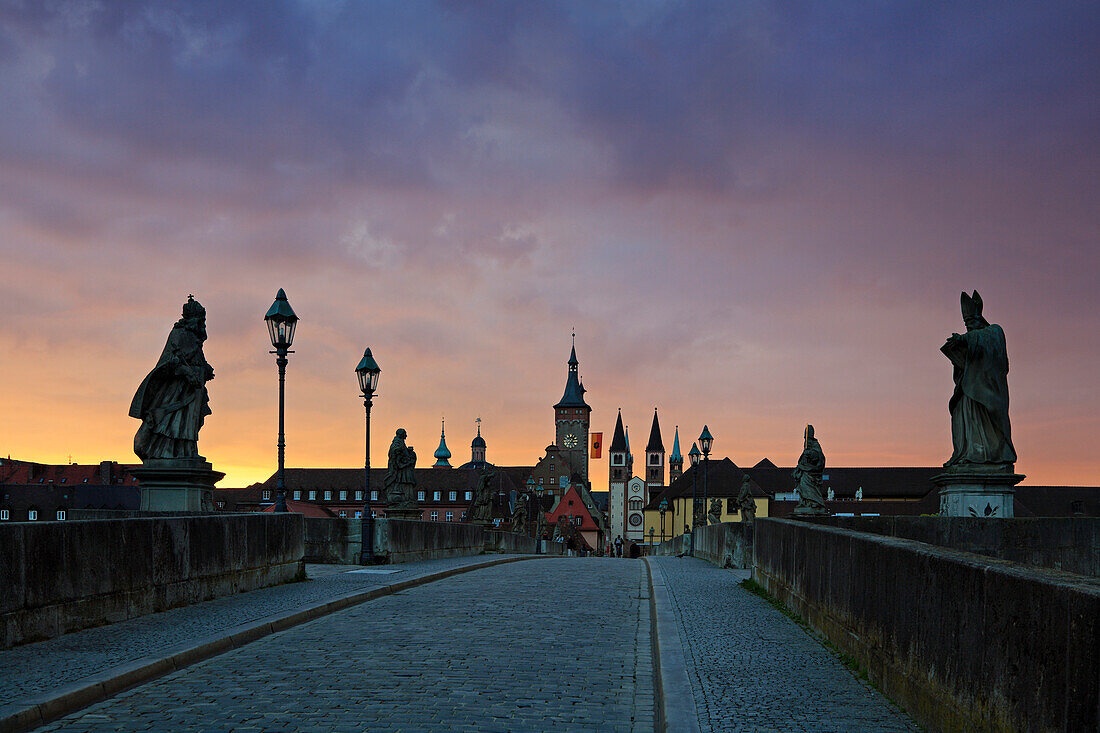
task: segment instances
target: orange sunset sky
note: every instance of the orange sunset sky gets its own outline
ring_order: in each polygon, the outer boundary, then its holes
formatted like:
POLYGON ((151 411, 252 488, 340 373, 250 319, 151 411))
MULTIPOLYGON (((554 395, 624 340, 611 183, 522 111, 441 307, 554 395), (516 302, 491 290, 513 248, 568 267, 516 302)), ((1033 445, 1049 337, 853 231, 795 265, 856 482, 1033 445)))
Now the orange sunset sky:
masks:
MULTIPOLYGON (((1098 484, 1100 400, 1095 383, 1100 346, 1100 95, 1097 6, 1077 3, 807 7, 729 3, 348 4, 148 3, 36 3, 0 9, 0 455, 42 462, 135 461, 129 403, 191 292, 208 310, 211 408, 198 447, 233 488, 264 479, 275 469, 277 377, 262 317, 281 286, 301 319, 287 374, 287 466, 362 466, 363 410, 353 370, 368 345, 383 369, 373 415, 373 465, 380 466, 395 428, 405 427, 423 465, 430 465, 443 415, 455 466, 467 459, 478 415, 492 463, 531 466, 553 439, 553 406, 564 388, 572 328, 594 425, 609 441, 620 406, 638 453, 658 407, 668 450, 677 424, 685 452, 706 422, 715 436, 715 452, 747 467, 766 456, 781 466, 796 462, 805 423, 813 423, 831 466, 939 465, 950 455, 951 367, 938 348, 961 325, 959 291, 977 289, 1008 340, 1013 435, 1025 484, 1098 484)), ((593 489, 607 489, 606 463, 592 466, 593 489)))

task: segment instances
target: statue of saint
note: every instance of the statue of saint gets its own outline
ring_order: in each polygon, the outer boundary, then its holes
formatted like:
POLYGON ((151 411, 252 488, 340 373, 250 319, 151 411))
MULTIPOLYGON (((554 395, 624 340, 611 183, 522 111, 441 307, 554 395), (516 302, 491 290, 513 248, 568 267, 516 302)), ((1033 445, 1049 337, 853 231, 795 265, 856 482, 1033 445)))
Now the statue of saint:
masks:
POLYGON ((213 369, 204 357, 202 346, 207 337, 205 308, 190 295, 182 310, 182 318, 175 323, 157 364, 140 385, 132 401, 128 415, 143 421, 134 438, 134 451, 142 460, 157 459, 202 458, 197 451, 197 439, 206 415, 211 414, 206 383, 214 377, 213 369))
POLYGON ((708 519, 710 524, 717 524, 721 522, 721 516, 722 512, 721 505, 721 501, 716 498, 712 498, 708 514, 708 519))
POLYGON ((804 449, 792 474, 797 483, 796 489, 801 499, 795 509, 796 514, 828 514, 824 504, 824 495, 822 489, 822 477, 825 466, 825 457, 818 441, 814 436, 814 427, 808 424, 805 430, 804 449))
POLYGON ((1009 366, 1004 333, 999 325, 987 323, 982 314, 983 304, 978 292, 974 291, 972 297, 962 292, 961 305, 966 334, 953 333, 940 350, 952 362, 955 387, 949 403, 952 429, 953 452, 945 467, 962 467, 968 464, 1012 471, 1017 456, 1012 443, 1008 412, 1009 400, 1007 377, 1009 366))
POLYGON ((383 481, 385 490, 387 504, 389 509, 414 509, 418 506, 413 493, 416 486, 415 472, 416 454, 412 447, 405 445, 406 431, 399 427, 388 451, 388 469, 383 481))
POLYGON ((482 469, 470 508, 466 511, 466 522, 491 524, 492 518, 492 500, 497 473, 487 462, 482 469))
POLYGON ((751 523, 755 519, 756 505, 751 493, 751 478, 746 474, 743 479, 737 499, 737 504, 741 514, 741 521, 751 523))
POLYGON ((511 531, 515 533, 524 534, 528 534, 531 530, 529 516, 529 502, 533 501, 533 494, 520 493, 517 498, 516 505, 511 518, 511 531))

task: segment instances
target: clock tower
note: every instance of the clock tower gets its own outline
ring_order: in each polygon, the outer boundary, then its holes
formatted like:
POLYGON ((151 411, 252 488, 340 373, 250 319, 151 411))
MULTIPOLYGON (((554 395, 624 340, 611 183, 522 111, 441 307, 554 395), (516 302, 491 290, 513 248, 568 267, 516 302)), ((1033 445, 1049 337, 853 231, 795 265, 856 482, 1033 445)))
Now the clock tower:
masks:
POLYGON ((555 443, 584 484, 588 485, 588 440, 591 410, 584 398, 585 389, 581 383, 578 372, 579 363, 576 356, 574 335, 574 343, 568 363, 567 381, 562 399, 554 406, 555 414, 555 443))

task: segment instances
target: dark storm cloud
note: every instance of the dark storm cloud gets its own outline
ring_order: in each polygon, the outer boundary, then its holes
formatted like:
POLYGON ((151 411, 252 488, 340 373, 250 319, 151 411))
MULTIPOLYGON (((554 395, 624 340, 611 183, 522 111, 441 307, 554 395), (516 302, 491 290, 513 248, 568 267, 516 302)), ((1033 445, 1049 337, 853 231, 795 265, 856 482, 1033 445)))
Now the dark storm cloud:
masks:
MULTIPOLYGON (((724 188, 737 183, 739 158, 757 158, 784 135, 814 135, 843 143, 951 149, 965 142, 1035 144, 1070 133, 1094 148, 1098 98, 1098 7, 1093 3, 963 6, 764 3, 272 3, 57 3, 10 6, 3 13, 4 106, 19 105, 32 95, 43 113, 92 140, 120 142, 134 155, 168 160, 194 158, 268 175, 282 165, 304 181, 363 181, 406 188, 439 185, 438 168, 458 167, 476 179, 485 175, 465 133, 493 113, 463 100, 482 91, 508 92, 528 101, 547 100, 576 125, 576 134, 608 145, 614 154, 613 186, 724 188), (49 69, 19 63, 36 53, 49 58, 49 69)), ((24 121, 0 128, 5 158, 46 148, 24 121)), ((295 196, 319 195, 308 183, 295 196)))

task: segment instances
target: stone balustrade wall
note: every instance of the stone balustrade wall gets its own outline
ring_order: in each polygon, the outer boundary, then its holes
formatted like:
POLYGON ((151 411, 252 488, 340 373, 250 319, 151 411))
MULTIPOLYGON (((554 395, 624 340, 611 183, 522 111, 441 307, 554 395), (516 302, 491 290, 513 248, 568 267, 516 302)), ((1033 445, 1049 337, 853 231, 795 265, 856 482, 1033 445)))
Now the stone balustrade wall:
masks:
MULTIPOLYGON (((380 563, 399 563, 459 556, 477 555, 486 552, 517 554, 535 553, 535 539, 523 535, 474 524, 378 518, 374 521, 374 549, 376 561, 380 563)), ((349 518, 305 518, 305 558, 307 562, 350 564, 358 564, 362 545, 362 520, 349 518)), ((549 542, 550 551, 561 548, 549 542)))
POLYGON ((802 521, 759 519, 755 523, 753 580, 866 669, 870 679, 929 730, 1100 730, 1100 581, 1085 576, 1026 566, 926 543, 802 521))
POLYGON ((303 528, 301 515, 230 514, 218 515, 0 524, 0 648, 53 637, 69 632, 231 594, 290 581, 303 576, 303 528))
POLYGON ((834 517, 810 521, 837 527, 914 540, 1031 565, 1081 574, 1100 578, 1100 518, 1082 517, 986 518, 919 516, 834 517))
MULTIPOLYGON (((753 540, 753 523, 731 522, 710 525, 696 528, 694 554, 698 557, 721 567, 740 568, 747 568, 752 566, 753 540)), ((686 554, 690 549, 690 535, 684 534, 666 541, 656 546, 654 555, 677 555, 686 554)))

